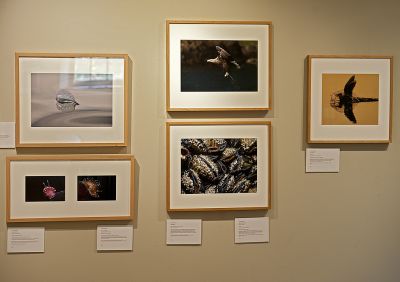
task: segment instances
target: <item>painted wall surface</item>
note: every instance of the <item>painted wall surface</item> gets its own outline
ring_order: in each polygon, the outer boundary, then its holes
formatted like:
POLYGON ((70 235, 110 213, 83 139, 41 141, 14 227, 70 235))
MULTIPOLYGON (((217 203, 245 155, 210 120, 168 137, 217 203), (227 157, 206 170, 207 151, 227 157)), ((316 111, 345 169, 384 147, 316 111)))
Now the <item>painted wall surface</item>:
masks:
POLYGON ((132 61, 131 88, 131 143, 127 148, 93 149, 20 149, 19 154, 104 153, 133 153, 136 158, 136 219, 134 223, 134 251, 128 252, 96 253, 96 222, 20 224, 10 226, 44 226, 46 230, 46 252, 41 254, 6 255, 5 194, 5 156, 16 154, 15 150, 0 150, 0 282, 39 281, 97 281, 293 281, 302 282, 325 281, 400 281, 400 239, 399 182, 400 148, 398 82, 400 50, 399 19, 400 1, 351 1, 227 0, 211 1, 173 0, 169 1, 79 0, 58 1, 44 0, 0 0, 0 121, 13 121, 15 117, 14 104, 14 52, 55 52, 128 53, 132 61), (165 19, 232 20, 269 20, 273 22, 273 110, 266 113, 185 113, 167 114, 165 110, 165 19), (272 209, 268 212, 211 212, 167 213, 165 201, 165 120, 170 119, 267 119, 273 122, 273 184, 272 209), (393 143, 389 145, 337 145, 312 147, 339 147, 341 151, 340 173, 324 174, 305 174, 306 74, 305 58, 309 54, 381 54, 394 56, 393 143), (203 246, 165 246, 165 221, 169 218, 203 218, 203 246), (271 218, 271 243, 235 245, 233 241, 234 217, 266 216, 271 218))

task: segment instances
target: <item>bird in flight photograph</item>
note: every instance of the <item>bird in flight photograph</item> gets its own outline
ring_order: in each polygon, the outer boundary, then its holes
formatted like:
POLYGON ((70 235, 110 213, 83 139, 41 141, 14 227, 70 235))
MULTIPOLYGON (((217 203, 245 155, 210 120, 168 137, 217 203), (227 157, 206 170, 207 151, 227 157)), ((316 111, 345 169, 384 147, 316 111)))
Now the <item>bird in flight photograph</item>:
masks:
POLYGON ((220 40, 181 40, 181 92, 258 92, 258 41, 220 40))

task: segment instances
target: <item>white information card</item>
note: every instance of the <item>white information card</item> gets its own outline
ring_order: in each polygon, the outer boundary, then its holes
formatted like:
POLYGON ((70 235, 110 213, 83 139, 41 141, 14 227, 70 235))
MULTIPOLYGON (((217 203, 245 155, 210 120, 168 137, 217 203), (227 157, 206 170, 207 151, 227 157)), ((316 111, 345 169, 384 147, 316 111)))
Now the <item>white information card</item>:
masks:
POLYGON ((133 250, 133 226, 131 225, 99 225, 97 228, 97 251, 109 251, 120 250, 118 251, 127 250, 133 250))
POLYGON ((32 228, 28 227, 16 228, 11 228, 11 227, 7 229, 7 253, 44 253, 44 233, 45 229, 44 227, 32 228))
POLYGON ((0 122, 0 148, 15 148, 15 122, 0 122))
POLYGON ((269 242, 269 217, 260 217, 256 218, 235 218, 235 243, 252 243, 269 242))
POLYGON ((201 245, 202 221, 201 219, 188 220, 186 219, 176 219, 178 220, 171 219, 167 219, 167 235, 166 233, 167 240, 167 245, 201 245))
POLYGON ((307 148, 306 151, 306 173, 313 172, 339 172, 340 149, 336 148, 325 149, 307 148))

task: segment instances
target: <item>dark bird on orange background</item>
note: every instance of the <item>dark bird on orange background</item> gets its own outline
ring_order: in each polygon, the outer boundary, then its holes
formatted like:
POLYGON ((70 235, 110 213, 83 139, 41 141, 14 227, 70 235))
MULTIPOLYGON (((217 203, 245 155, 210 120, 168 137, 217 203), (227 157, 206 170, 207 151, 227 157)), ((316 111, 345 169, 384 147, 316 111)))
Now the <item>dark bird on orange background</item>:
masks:
POLYGON ((377 98, 369 98, 357 97, 353 96, 353 90, 356 84, 355 75, 353 75, 346 83, 343 90, 335 92, 331 95, 330 106, 336 110, 340 112, 344 112, 344 114, 349 120, 355 124, 357 123, 357 121, 353 111, 353 104, 356 104, 366 102, 375 102, 380 100, 377 98))
POLYGON ((240 69, 240 66, 228 52, 219 46, 215 46, 218 53, 217 57, 213 59, 208 59, 207 62, 219 65, 222 67, 225 73, 224 75, 225 77, 229 77, 233 80, 232 76, 230 74, 230 70, 231 66, 235 66, 238 69, 240 69))

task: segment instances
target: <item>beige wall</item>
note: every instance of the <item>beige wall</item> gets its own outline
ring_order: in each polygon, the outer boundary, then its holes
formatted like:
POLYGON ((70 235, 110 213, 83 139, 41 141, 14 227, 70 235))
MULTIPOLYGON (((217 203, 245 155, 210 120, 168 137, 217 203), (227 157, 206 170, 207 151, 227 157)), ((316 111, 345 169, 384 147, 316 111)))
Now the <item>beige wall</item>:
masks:
MULTIPOLYGON (((40 254, 6 255, 5 192, 5 155, 15 155, 15 150, 0 150, 0 281, 97 281, 319 281, 400 281, 400 211, 400 175, 399 170, 400 148, 398 98, 398 81, 400 50, 400 1, 313 1, 209 0, 137 1, 107 0, 98 1, 70 0, 60 1, 0 0, 0 121, 14 121, 14 51, 128 53, 133 62, 132 85, 131 146, 126 150, 113 149, 106 152, 132 152, 137 160, 136 186, 137 192, 137 216, 134 225, 134 252, 97 253, 95 249, 96 223, 54 223, 21 225, 46 227, 46 253, 40 254), (271 219, 271 243, 233 245, 234 217, 264 216, 265 212, 231 212, 168 214, 165 207, 165 136, 164 123, 167 118, 267 118, 273 121, 273 209, 267 214, 271 219), (272 20, 274 27, 274 85, 273 110, 267 113, 166 114, 165 107, 165 19, 260 20, 272 20), (341 172, 337 174, 305 174, 305 58, 307 54, 385 54, 394 56, 394 79, 393 143, 389 145, 341 145, 341 172), (170 218, 203 218, 203 246, 166 247, 165 242, 165 219, 170 218)), ((45 150, 23 149, 18 154, 53 153, 104 153, 101 149, 45 150)))

